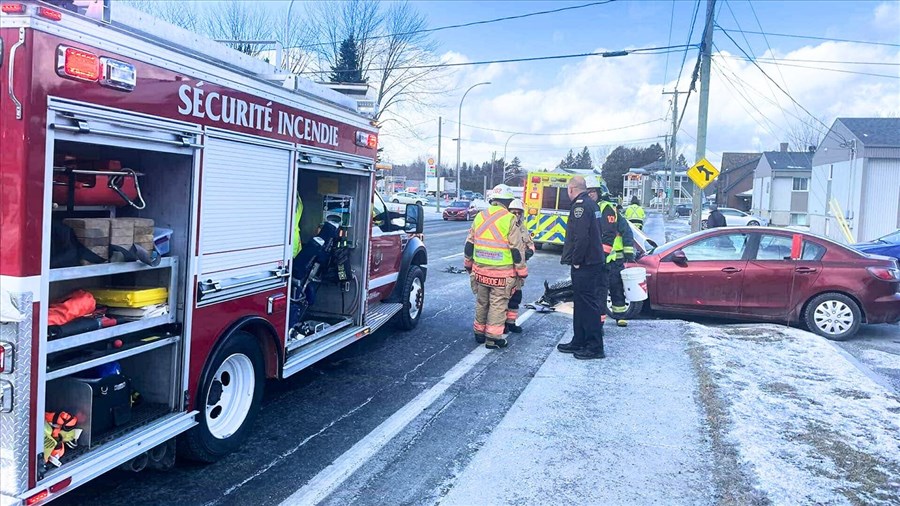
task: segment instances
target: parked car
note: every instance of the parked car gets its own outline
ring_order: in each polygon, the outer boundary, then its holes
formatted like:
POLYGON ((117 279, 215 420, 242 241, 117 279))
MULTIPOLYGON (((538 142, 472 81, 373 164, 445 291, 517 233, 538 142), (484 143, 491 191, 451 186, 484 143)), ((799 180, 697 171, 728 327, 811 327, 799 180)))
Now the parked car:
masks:
POLYGON ((675 207, 675 211, 677 216, 690 216, 692 212, 692 204, 680 204, 675 207))
POLYGON ((468 200, 470 201, 475 199, 475 193, 471 191, 463 191, 463 192, 460 197, 463 199, 468 200))
POLYGON ((427 202, 427 197, 408 192, 398 192, 393 194, 391 198, 391 202, 395 203, 408 204, 416 204, 425 205, 427 202))
MULTIPOLYGON (((768 226, 768 220, 758 216, 752 215, 734 208, 721 208, 720 206, 719 211, 725 216, 727 225, 729 227, 760 226, 768 226)), ((706 229, 708 216, 710 212, 709 208, 704 208, 701 215, 701 229, 706 229)))
POLYGON ((866 253, 888 256, 900 260, 900 228, 898 230, 872 241, 868 242, 854 244, 852 247, 857 250, 866 253))
POLYGON ((891 323, 900 321, 900 269, 896 260, 867 255, 831 240, 808 233, 779 228, 767 229, 741 227, 737 228, 718 228, 695 233, 651 250, 637 262, 648 271, 649 304, 654 311, 799 324, 828 339, 843 340, 854 336, 861 323, 891 323))
POLYGON ((484 198, 483 194, 479 192, 475 192, 473 196, 473 200, 483 200, 484 198))
POLYGON ((475 207, 471 201, 465 200, 457 200, 450 203, 446 209, 442 213, 443 220, 463 220, 468 221, 473 219, 478 214, 479 210, 475 207))

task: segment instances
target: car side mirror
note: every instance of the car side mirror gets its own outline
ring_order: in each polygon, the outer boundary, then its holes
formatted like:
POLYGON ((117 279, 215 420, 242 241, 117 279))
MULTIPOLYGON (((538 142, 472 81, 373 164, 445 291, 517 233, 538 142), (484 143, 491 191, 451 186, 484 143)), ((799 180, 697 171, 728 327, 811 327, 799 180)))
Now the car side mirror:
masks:
POLYGON ((420 234, 424 231, 424 207, 418 204, 406 204, 404 232, 420 234))
POLYGON ((673 252, 671 258, 674 263, 682 266, 687 265, 688 261, 686 254, 680 249, 673 252))

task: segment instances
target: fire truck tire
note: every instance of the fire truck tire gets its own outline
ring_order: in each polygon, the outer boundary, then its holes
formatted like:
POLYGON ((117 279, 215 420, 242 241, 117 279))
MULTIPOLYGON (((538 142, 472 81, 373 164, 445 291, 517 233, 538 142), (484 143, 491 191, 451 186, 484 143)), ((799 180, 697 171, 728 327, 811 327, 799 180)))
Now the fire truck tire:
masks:
POLYGON ((405 279, 402 295, 402 299, 403 306, 396 318, 397 325, 404 330, 410 330, 416 327, 421 318, 424 301, 425 274, 419 266, 414 265, 410 266, 405 279))
POLYGON ((534 245, 536 250, 542 250, 543 248, 543 244, 538 242, 535 242, 534 245))
POLYGON ((198 424, 183 436, 180 454, 189 460, 208 463, 215 462, 239 448, 247 437, 261 405, 265 381, 264 358, 253 334, 236 330, 214 355, 201 382, 201 386, 197 396, 198 424))

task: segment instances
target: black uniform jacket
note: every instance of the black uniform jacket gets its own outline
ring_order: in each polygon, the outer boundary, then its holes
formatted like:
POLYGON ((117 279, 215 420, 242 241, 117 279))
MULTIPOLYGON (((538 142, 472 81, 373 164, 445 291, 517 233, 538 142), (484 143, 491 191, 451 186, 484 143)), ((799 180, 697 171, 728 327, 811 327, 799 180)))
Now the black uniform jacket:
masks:
POLYGON ((586 265, 605 264, 605 255, 602 248, 601 235, 599 224, 600 212, 596 203, 588 196, 587 192, 582 192, 573 202, 569 215, 566 230, 566 235, 561 258, 561 263, 571 265, 586 265))

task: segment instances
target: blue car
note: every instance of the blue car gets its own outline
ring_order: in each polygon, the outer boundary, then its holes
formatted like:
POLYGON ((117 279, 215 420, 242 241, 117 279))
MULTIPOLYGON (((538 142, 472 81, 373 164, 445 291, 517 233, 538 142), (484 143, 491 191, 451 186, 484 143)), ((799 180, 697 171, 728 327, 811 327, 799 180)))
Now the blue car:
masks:
POLYGON ((855 244, 853 247, 859 251, 867 253, 892 257, 900 261, 900 229, 895 231, 882 237, 869 242, 855 244))

